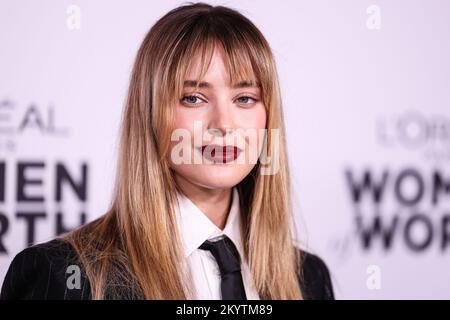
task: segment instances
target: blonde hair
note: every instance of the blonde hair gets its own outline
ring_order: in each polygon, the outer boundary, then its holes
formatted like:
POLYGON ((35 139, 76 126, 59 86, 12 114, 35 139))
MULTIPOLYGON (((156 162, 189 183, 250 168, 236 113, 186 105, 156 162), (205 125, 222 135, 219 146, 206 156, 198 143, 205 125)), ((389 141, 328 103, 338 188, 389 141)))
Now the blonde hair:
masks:
MULTIPOLYGON (((274 175, 261 175, 259 161, 247 177, 237 185, 240 198, 244 252, 250 268, 255 287, 262 299, 302 299, 299 281, 300 252, 294 247, 289 226, 291 215, 290 184, 280 92, 274 58, 268 43, 252 22, 236 11, 226 7, 197 3, 184 5, 174 9, 158 20, 145 37, 138 51, 131 77, 127 99, 123 114, 117 174, 112 203, 107 213, 96 220, 73 231, 63 237, 76 249, 89 281, 93 299, 135 298, 154 299, 187 299, 192 285, 184 255, 173 204, 176 186, 167 160, 173 121, 173 107, 178 102, 187 70, 193 56, 200 51, 202 64, 199 80, 208 68, 215 45, 221 45, 225 53, 225 61, 232 84, 243 80, 260 81, 263 101, 267 109, 267 129, 280 129, 279 154, 280 170, 274 175)), ((270 137, 267 144, 269 155, 272 147, 270 137)))

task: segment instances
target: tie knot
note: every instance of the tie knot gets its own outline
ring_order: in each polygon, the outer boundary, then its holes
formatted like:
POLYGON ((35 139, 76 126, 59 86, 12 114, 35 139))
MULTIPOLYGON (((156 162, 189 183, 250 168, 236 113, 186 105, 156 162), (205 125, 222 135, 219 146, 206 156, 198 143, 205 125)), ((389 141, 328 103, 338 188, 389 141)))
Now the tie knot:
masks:
POLYGON ((225 237, 217 241, 212 241, 206 240, 199 248, 203 250, 207 250, 211 252, 215 259, 219 267, 220 272, 222 276, 231 273, 240 271, 240 258, 239 253, 236 247, 232 241, 227 236, 223 236, 225 237))

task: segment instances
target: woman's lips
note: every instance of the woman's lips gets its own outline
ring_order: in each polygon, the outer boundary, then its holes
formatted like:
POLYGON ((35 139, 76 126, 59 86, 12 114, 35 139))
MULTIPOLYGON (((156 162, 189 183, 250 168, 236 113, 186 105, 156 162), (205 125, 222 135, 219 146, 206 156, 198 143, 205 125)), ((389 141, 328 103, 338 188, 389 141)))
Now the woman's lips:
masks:
POLYGON ((198 148, 201 152, 204 157, 209 160, 216 163, 227 163, 236 160, 242 150, 235 146, 229 145, 223 146, 215 144, 210 145, 204 145, 200 148, 198 148))

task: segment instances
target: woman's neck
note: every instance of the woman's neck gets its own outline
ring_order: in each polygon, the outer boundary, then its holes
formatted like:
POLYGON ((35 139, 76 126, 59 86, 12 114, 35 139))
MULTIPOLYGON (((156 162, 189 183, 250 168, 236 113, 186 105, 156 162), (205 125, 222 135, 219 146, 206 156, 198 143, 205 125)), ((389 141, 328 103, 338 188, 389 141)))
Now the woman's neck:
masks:
POLYGON ((194 184, 175 173, 175 180, 180 190, 219 228, 223 230, 226 224, 227 219, 231 204, 232 188, 218 189, 210 189, 194 184))

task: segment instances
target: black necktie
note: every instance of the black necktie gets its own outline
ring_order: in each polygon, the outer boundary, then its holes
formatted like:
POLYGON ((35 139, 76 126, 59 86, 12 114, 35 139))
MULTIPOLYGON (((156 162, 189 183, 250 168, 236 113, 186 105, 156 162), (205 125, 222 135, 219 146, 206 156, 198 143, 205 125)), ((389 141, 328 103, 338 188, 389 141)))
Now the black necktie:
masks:
POLYGON ((247 300, 242 278, 240 264, 240 256, 234 244, 227 236, 217 241, 211 241, 207 240, 198 248, 205 250, 209 250, 214 257, 219 267, 221 275, 221 286, 222 300, 247 300))

